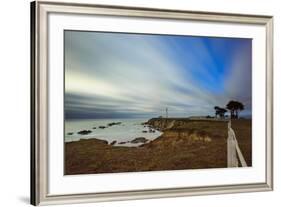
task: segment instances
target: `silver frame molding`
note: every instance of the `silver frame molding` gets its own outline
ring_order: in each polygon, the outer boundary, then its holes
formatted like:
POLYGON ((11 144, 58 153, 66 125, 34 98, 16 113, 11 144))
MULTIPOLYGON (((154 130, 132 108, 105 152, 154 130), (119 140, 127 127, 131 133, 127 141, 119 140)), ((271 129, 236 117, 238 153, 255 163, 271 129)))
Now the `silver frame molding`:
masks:
POLYGON ((266 191, 273 190, 273 16, 251 15, 219 13, 215 13, 195 11, 171 10, 148 8, 112 6, 69 3, 50 2, 44 1, 31 2, 31 204, 36 205, 59 204, 93 202, 121 200, 140 199, 185 196, 215 194, 266 191), (266 175, 264 183, 199 187, 174 188, 151 190, 127 191, 116 192, 63 195, 48 195, 48 153, 48 139, 48 128, 47 124, 48 116, 48 67, 47 63, 48 45, 48 13, 69 13, 133 17, 152 18, 204 21, 209 22, 219 22, 262 25, 266 30, 266 134, 266 175))

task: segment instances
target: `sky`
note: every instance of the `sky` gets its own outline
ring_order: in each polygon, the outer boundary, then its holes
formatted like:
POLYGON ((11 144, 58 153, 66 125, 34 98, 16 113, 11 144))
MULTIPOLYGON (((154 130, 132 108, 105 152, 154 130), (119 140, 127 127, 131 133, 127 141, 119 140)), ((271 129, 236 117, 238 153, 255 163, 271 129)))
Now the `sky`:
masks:
POLYGON ((214 116, 214 106, 225 107, 229 100, 235 100, 244 104, 245 110, 241 112, 241 116, 252 116, 252 99, 251 95, 252 75, 252 39, 212 37, 144 34, 73 31, 65 31, 64 35, 65 77, 65 94, 64 103, 66 119, 95 118, 151 118, 165 115, 165 109, 168 108, 169 117, 214 116))

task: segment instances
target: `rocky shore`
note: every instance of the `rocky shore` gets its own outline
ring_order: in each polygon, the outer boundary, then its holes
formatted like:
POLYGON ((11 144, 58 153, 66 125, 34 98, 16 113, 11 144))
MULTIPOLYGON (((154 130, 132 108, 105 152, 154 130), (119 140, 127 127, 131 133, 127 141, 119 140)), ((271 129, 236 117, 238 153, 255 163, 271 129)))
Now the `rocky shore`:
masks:
MULTIPOLYGON (((195 169, 212 168, 221 168, 226 167, 226 149, 227 123, 223 121, 193 120, 185 119, 163 119, 158 118, 152 119, 143 124, 150 126, 151 129, 156 129, 161 130, 164 134, 154 140, 149 142, 143 137, 139 137, 129 142, 142 144, 138 147, 126 147, 121 145, 115 146, 117 141, 109 143, 105 141, 96 138, 88 139, 82 139, 79 141, 65 143, 65 172, 67 175, 74 174, 108 173, 145 171, 166 170, 195 169)), ((232 124, 238 134, 237 139, 241 138, 238 142, 247 162, 251 167, 251 120, 235 120, 232 124)))

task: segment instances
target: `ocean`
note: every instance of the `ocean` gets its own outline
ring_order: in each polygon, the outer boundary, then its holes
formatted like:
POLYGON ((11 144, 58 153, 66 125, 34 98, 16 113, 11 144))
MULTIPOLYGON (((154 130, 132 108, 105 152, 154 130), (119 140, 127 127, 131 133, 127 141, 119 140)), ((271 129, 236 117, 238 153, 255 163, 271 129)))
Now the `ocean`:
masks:
POLYGON ((130 141, 134 140, 134 139, 139 137, 143 137, 151 141, 155 139, 163 133, 154 129, 154 132, 149 132, 149 127, 142 124, 148 120, 146 119, 76 119, 72 120, 65 120, 65 142, 69 142, 76 141, 83 139, 96 138, 101 140, 105 140, 109 143, 116 141, 115 146, 138 146, 144 143, 131 143, 130 141), (77 133, 83 130, 91 130, 86 135, 77 133), (111 123, 116 123, 111 126, 107 125, 111 123), (103 126, 107 128, 98 128, 103 126))

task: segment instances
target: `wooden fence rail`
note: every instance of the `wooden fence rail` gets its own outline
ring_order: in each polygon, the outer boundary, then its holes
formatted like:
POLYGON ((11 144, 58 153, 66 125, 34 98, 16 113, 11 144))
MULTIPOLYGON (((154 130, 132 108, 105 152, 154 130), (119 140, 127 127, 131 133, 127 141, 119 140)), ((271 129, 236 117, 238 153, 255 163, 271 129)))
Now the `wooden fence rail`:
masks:
POLYGON ((237 161, 240 161, 242 167, 247 167, 247 164, 239 147, 234 130, 231 127, 231 120, 229 120, 228 125, 228 130, 227 147, 227 163, 228 167, 237 167, 239 166, 239 162, 237 161), (237 157, 238 154, 238 159, 237 157))

